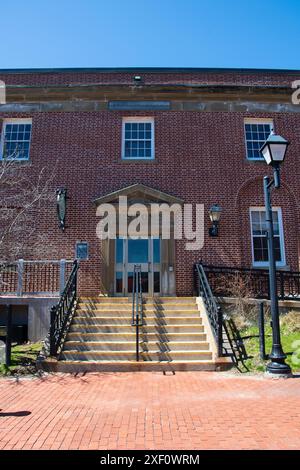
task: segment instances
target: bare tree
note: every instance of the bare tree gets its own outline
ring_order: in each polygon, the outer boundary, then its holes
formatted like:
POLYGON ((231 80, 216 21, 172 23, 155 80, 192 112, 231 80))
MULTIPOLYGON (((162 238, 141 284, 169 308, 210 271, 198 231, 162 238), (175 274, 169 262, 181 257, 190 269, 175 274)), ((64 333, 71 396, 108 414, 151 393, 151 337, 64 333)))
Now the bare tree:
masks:
MULTIPOLYGON (((221 296, 226 292, 226 294, 234 299, 234 303, 227 306, 226 311, 228 315, 233 317, 236 324, 239 328, 243 328, 257 322, 258 310, 257 302, 253 299, 256 299, 258 292, 258 287, 255 285, 253 276, 249 273, 239 273, 238 271, 228 275, 220 275, 218 278, 217 285, 214 291, 221 296)), ((269 308, 265 306, 265 315, 269 315, 269 308)))
POLYGON ((44 168, 32 171, 21 163, 16 153, 8 158, 3 158, 0 164, 0 272, 3 272, 10 263, 21 257, 25 258, 33 255, 37 259, 42 259, 49 250, 50 245, 45 231, 39 229, 40 222, 50 205, 53 207, 53 203, 55 199, 55 195, 51 185, 55 171, 55 167, 49 176, 49 171, 44 168))

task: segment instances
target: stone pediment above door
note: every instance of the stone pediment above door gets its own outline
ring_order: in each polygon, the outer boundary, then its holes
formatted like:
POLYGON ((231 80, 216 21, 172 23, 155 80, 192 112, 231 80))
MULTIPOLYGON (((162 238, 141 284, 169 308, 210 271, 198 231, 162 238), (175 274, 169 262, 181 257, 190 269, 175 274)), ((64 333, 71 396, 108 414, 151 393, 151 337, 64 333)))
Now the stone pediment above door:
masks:
POLYGON ((142 204, 156 203, 179 204, 181 205, 185 202, 180 198, 142 184, 135 184, 130 186, 122 188, 113 192, 102 196, 94 200, 94 202, 97 206, 105 203, 118 204, 120 196, 126 196, 131 204, 136 203, 144 203, 142 204))

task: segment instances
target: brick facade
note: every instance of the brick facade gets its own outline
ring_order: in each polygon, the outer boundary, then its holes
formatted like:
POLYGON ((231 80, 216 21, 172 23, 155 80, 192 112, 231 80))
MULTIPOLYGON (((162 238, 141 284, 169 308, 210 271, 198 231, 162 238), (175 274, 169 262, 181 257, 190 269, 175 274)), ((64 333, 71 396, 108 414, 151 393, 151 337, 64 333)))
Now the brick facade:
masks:
MULTIPOLYGON (((299 204, 300 106, 292 106, 287 94, 277 100, 285 106, 270 113, 270 103, 276 103, 276 89, 272 98, 248 96, 247 87, 271 87, 286 90, 300 75, 292 72, 240 71, 200 71, 139 72, 143 79, 142 88, 150 99, 163 99, 151 94, 151 86, 184 84, 186 88, 194 85, 233 86, 245 86, 244 95, 231 95, 226 99, 227 109, 222 109, 223 98, 217 89, 210 98, 202 97, 199 91, 188 101, 198 105, 200 110, 180 108, 183 98, 178 99, 175 90, 161 92, 161 96, 176 104, 167 111, 108 111, 105 93, 93 98, 96 111, 76 109, 76 96, 65 93, 62 107, 52 98, 54 106, 37 111, 31 108, 27 112, 23 106, 34 101, 30 96, 10 102, 15 85, 24 85, 27 94, 29 85, 39 85, 52 92, 61 85, 95 84, 122 86, 128 100, 135 100, 135 86, 131 83, 136 71, 93 71, 32 73, 0 72, 0 79, 12 86, 7 91, 7 105, 0 106, 0 126, 3 119, 11 117, 32 117, 32 137, 29 163, 23 163, 24 171, 34 176, 43 166, 55 171, 53 193, 59 187, 66 187, 68 192, 66 229, 63 233, 58 226, 55 203, 40 221, 41 230, 47 230, 49 246, 45 247, 45 257, 73 259, 76 241, 87 241, 89 245, 89 260, 81 263, 80 276, 81 293, 99 293, 101 284, 101 260, 100 243, 96 236, 96 208, 92 200, 138 182, 182 199, 187 203, 203 203, 205 207, 205 242, 202 251, 185 251, 183 241, 176 241, 176 289, 178 295, 190 295, 193 288, 192 275, 193 263, 200 259, 210 264, 234 266, 252 266, 249 212, 249 206, 263 206, 262 176, 271 173, 264 162, 251 162, 246 159, 244 128, 244 118, 273 118, 276 133, 292 141, 282 171, 282 188, 273 194, 273 204, 282 208, 287 269, 299 270, 299 204), (121 161, 122 118, 126 116, 152 116, 155 121, 155 161, 121 161), (219 238, 208 237, 209 220, 208 210, 214 202, 222 206, 219 238), (228 107, 230 103, 243 102, 252 102, 252 108, 228 107), (215 110, 201 108, 201 103, 219 103, 215 110), (64 108, 67 102, 73 106, 64 108)), ((48 99, 46 94, 39 101, 45 103, 48 99)), ((114 90, 114 99, 118 99, 118 91, 114 90)))

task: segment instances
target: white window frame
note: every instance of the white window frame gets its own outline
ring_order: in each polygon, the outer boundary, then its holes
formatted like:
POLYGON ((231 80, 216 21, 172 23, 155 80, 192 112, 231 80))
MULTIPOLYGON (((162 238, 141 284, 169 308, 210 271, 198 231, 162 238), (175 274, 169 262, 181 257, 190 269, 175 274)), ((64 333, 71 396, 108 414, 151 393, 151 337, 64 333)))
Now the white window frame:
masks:
POLYGON ((124 160, 129 160, 133 161, 140 160, 146 160, 146 161, 155 159, 155 146, 154 148, 155 142, 154 135, 155 131, 154 122, 154 118, 152 117, 143 117, 140 116, 136 117, 123 117, 122 122, 122 147, 121 152, 123 161, 124 160), (151 123, 151 156, 149 157, 125 157, 125 124, 127 123, 151 123))
POLYGON ((30 124, 31 126, 31 131, 29 145, 28 154, 28 158, 13 158, 15 157, 10 158, 6 158, 6 160, 23 161, 29 161, 30 159, 30 152, 32 136, 32 119, 30 118, 7 118, 9 119, 4 119, 2 125, 1 139, 0 146, 0 160, 4 159, 3 155, 4 151, 5 133, 7 123, 8 124, 30 124))
POLYGON ((248 124, 270 124, 272 130, 274 131, 274 122, 272 118, 245 118, 244 121, 244 135, 245 143, 246 157, 247 161, 252 162, 250 161, 259 162, 264 161, 264 157, 258 158, 248 158, 247 140, 246 135, 246 130, 245 125, 248 124))
MULTIPOLYGON (((282 212, 281 207, 272 207, 272 212, 277 212, 278 216, 279 234, 280 247, 282 260, 280 262, 276 261, 276 266, 281 267, 287 266, 286 265, 285 246, 283 225, 282 212)), ((251 212, 256 211, 265 212, 265 208, 260 206, 253 206, 249 208, 250 227, 251 233, 251 241, 252 263, 252 267, 268 267, 270 262, 259 262, 254 260, 254 253, 253 232, 252 219, 251 212)))

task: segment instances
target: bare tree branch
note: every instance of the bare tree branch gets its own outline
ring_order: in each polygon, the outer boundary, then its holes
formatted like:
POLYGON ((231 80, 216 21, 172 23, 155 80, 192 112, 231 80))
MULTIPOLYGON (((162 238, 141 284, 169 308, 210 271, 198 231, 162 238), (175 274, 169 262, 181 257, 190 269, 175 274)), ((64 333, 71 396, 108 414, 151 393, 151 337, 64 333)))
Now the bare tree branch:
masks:
POLYGON ((55 164, 49 176, 49 169, 43 168, 38 171, 34 168, 34 172, 30 171, 19 161, 17 152, 16 152, 8 158, 3 158, 0 164, 0 265, 4 263, 11 263, 21 257, 25 257, 32 253, 37 259, 41 259, 48 255, 51 245, 47 237, 46 231, 38 230, 38 226, 49 207, 54 207, 55 201, 55 193, 52 186, 57 164, 55 164))

